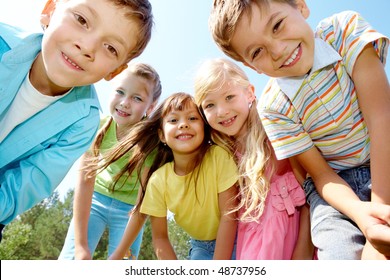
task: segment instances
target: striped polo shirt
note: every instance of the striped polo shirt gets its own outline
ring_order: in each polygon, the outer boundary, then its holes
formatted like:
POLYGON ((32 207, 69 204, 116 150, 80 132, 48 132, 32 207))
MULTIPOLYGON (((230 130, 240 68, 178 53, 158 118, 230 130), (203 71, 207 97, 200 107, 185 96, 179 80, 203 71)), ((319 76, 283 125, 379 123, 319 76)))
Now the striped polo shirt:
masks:
POLYGON ((373 45, 381 61, 385 64, 389 40, 383 35, 377 32, 356 12, 346 11, 328 18, 320 22, 315 33, 314 61, 313 66, 309 74, 300 77, 278 78, 270 80, 261 96, 258 109, 263 125, 272 144, 278 159, 288 158, 306 151, 315 145, 320 151, 331 167, 335 170, 342 170, 362 164, 370 158, 370 140, 365 122, 358 104, 356 92, 351 76, 357 58, 365 46, 369 43, 373 45))

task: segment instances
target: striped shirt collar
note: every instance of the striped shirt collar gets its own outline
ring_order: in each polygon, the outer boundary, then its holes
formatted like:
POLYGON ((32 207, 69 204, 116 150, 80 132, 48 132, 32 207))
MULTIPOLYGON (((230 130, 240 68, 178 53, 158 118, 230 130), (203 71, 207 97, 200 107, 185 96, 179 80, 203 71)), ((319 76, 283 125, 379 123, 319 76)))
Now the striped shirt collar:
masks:
MULTIPOLYGON (((322 40, 318 38, 315 39, 314 55, 314 59, 313 66, 310 73, 314 73, 314 72, 338 61, 342 59, 338 52, 333 49, 329 44, 322 40)), ((277 83, 281 89, 291 100, 295 95, 298 91, 307 75, 296 77, 276 78, 277 83)))

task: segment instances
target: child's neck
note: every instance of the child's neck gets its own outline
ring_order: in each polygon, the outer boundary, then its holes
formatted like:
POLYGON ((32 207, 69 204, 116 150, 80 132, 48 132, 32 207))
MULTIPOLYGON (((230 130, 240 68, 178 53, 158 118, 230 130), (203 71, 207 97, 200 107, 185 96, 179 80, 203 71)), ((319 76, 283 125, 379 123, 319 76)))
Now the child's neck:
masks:
POLYGON ((116 137, 118 141, 121 141, 129 132, 130 131, 130 127, 126 126, 119 126, 117 123, 116 128, 116 137))
POLYGON ((183 176, 187 175, 193 171, 194 170, 194 166, 193 165, 195 161, 197 153, 193 153, 189 154, 174 154, 174 171, 176 175, 183 176))
POLYGON ((57 85, 52 82, 49 78, 43 63, 42 57, 42 53, 39 53, 33 63, 30 70, 29 74, 29 78, 32 86, 42 94, 49 96, 58 96, 68 92, 72 88, 64 88, 57 85))

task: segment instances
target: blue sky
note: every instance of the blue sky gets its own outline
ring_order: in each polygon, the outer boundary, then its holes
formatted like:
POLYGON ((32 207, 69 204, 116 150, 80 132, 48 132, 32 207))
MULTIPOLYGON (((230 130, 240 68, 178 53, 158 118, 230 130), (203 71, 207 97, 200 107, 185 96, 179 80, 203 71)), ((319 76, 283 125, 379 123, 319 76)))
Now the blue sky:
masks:
MULTIPOLYGON (((205 59, 224 56, 214 43, 208 30, 207 22, 212 0, 150 0, 154 10, 155 24, 151 41, 144 53, 136 60, 151 64, 160 73, 163 89, 163 98, 174 92, 181 91, 192 93, 193 89, 193 75, 198 65, 205 59)), ((386 36, 390 36, 390 23, 389 18, 390 0, 306 0, 311 12, 308 22, 314 28, 319 21, 323 18, 344 10, 354 10, 360 13, 376 29, 386 36)), ((29 29, 40 30, 39 23, 39 14, 46 0, 24 0, 12 1, 0 0, 1 5, 0 14, 0 20, 29 29)), ((98 82, 97 88, 104 114, 107 110, 110 91, 110 85, 106 82, 98 82)), ((268 78, 262 76, 247 68, 243 68, 256 88, 258 97, 268 78)), ((74 180, 72 174, 76 168, 72 168, 71 172, 60 186, 61 191, 74 187, 74 180)), ((389 77, 390 71, 389 62, 385 69, 389 77)))

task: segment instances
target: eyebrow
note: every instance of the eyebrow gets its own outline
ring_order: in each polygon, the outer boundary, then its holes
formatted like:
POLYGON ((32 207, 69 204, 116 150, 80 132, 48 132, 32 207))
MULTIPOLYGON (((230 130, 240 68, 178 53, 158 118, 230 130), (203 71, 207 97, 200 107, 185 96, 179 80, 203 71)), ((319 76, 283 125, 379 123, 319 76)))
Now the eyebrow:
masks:
MULTIPOLYGON (((270 16, 266 24, 266 29, 268 29, 271 25, 272 27, 272 24, 274 20, 280 13, 280 11, 279 11, 275 13, 270 16)), ((249 45, 245 50, 244 54, 245 56, 246 57, 250 55, 250 50, 252 49, 252 45, 249 45)))
MULTIPOLYGON (((122 45, 122 47, 126 49, 127 47, 126 40, 119 35, 117 34, 111 33, 109 37, 110 38, 117 41, 118 43, 122 45)), ((84 7, 90 12, 93 19, 97 19, 96 18, 100 19, 100 17, 98 17, 98 12, 97 14, 96 10, 91 7, 87 5, 81 4, 80 6, 84 7)))

